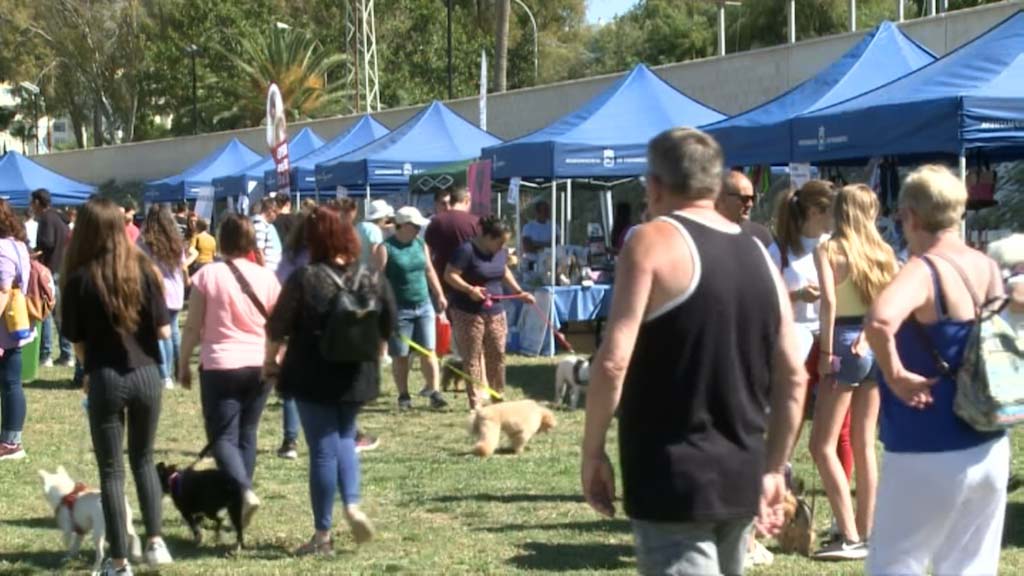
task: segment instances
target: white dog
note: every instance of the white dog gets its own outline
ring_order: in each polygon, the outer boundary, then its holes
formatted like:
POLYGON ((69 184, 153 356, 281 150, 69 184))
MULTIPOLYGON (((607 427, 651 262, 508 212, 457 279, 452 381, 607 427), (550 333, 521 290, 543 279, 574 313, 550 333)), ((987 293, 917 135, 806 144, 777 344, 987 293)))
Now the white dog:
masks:
POLYGON ((590 360, 571 356, 560 361, 556 369, 555 392, 554 401, 556 405, 567 405, 574 411, 577 407, 581 393, 586 391, 590 378, 590 360))
MULTIPOLYGON (((56 472, 51 474, 44 470, 38 470, 43 482, 44 496, 54 512, 57 524, 63 534, 65 544, 68 548, 68 559, 77 555, 85 534, 92 530, 95 550, 95 560, 93 570, 98 572, 101 568, 105 544, 105 522, 102 507, 100 491, 88 489, 83 483, 76 483, 69 475, 63 466, 59 466, 56 472)), ((141 542, 132 524, 132 513, 126 498, 125 504, 127 515, 127 531, 131 540, 132 559, 138 559, 142 555, 141 542)))

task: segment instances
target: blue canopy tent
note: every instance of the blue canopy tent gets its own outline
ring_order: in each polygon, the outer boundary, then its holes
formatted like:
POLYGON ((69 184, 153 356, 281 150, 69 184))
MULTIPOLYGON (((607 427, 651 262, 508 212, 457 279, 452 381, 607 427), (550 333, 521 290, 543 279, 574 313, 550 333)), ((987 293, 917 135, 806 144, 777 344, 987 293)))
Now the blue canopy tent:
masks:
POLYGON ((43 166, 15 151, 10 151, 0 158, 0 197, 7 199, 14 207, 27 207, 30 203, 31 192, 37 189, 44 188, 50 192, 52 203, 56 205, 76 205, 85 202, 96 190, 94 186, 76 181, 66 177, 43 166))
POLYGON ((1024 12, 1017 12, 979 37, 920 70, 868 93, 794 120, 792 145, 794 157, 801 161, 821 163, 858 160, 878 156, 934 158, 959 156, 961 175, 965 174, 966 153, 982 149, 992 157, 1019 158, 1024 148, 1024 12))
POLYGON ((144 200, 149 203, 168 202, 197 199, 204 187, 212 190, 212 179, 235 173, 259 160, 260 156, 242 143, 236 137, 226 144, 181 173, 162 179, 145 183, 144 200))
POLYGON ((816 111, 864 93, 906 75, 934 61, 935 55, 905 35, 892 22, 883 22, 832 64, 815 76, 772 100, 738 115, 702 128, 717 139, 723 148, 728 165, 747 166, 762 164, 786 164, 792 161, 790 142, 792 138, 791 121, 796 115, 816 111))
MULTIPOLYGON (((300 193, 317 191, 317 186, 315 170, 316 164, 337 158, 364 146, 388 134, 389 129, 369 115, 364 115, 351 127, 330 141, 316 149, 300 157, 296 156, 291 163, 291 189, 300 193)), ((277 175, 275 170, 269 168, 264 175, 264 184, 266 190, 277 189, 277 175)))
POLYGON ((379 192, 405 189, 408 185, 410 176, 425 170, 480 156, 482 148, 500 143, 500 139, 479 128, 457 114, 440 102, 435 101, 397 129, 365 146, 336 159, 315 164, 317 184, 320 190, 343 186, 351 190, 365 190, 368 197, 374 189, 379 192))
POLYGON ((641 64, 581 108, 530 134, 484 150, 483 157, 493 159, 493 177, 500 180, 515 177, 551 180, 570 178, 619 178, 641 176, 646 170, 646 148, 649 140, 664 130, 678 126, 699 126, 724 119, 725 115, 692 99, 663 80, 646 66, 641 64))
MULTIPOLYGON (((238 197, 249 193, 253 184, 264 184, 264 175, 267 170, 273 170, 275 165, 272 156, 267 155, 240 171, 234 174, 213 179, 212 183, 214 188, 216 198, 238 197)), ((289 157, 297 158, 305 155, 323 145, 324 141, 312 130, 306 127, 288 141, 289 157)), ((265 190, 276 190, 276 188, 265 188, 265 190)))

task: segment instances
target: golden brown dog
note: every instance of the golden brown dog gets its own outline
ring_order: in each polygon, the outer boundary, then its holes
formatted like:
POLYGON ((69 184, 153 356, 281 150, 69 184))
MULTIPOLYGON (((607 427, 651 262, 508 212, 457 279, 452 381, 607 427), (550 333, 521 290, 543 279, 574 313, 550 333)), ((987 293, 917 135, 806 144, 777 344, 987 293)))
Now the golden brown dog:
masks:
POLYGON ((470 417, 470 430, 476 441, 473 453, 484 458, 491 456, 498 447, 502 431, 509 438, 512 450, 515 454, 520 454, 533 436, 539 432, 545 432, 556 427, 557 422, 553 413, 532 400, 521 400, 496 404, 475 410, 470 417))
POLYGON ((815 545, 815 536, 813 524, 813 509, 801 498, 797 497, 790 491, 786 496, 784 507, 785 517, 785 523, 781 532, 777 537, 781 550, 785 553, 798 553, 809 558, 815 545))

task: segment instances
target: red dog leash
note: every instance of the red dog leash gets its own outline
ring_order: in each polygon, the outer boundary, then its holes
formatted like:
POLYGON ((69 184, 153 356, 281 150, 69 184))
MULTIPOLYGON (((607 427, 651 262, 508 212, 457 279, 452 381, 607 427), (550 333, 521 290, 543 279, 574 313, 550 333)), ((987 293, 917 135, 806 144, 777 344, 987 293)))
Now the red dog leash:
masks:
MULTIPOLYGON (((551 321, 548 313, 541 309, 535 301, 529 302, 545 323, 548 328, 559 343, 570 353, 575 353, 575 351, 564 336, 556 330, 551 321)), ((522 295, 492 295, 485 291, 486 298, 483 303, 483 308, 488 309, 492 307, 495 301, 508 300, 515 300, 522 299, 522 295)))

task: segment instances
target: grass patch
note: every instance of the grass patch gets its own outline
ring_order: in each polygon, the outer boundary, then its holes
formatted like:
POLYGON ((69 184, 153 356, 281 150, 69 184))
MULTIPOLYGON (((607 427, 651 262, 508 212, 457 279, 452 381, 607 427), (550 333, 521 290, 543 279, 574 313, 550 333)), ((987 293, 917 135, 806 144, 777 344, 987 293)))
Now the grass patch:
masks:
MULTIPOLYGON (((591 511, 582 500, 578 473, 583 412, 558 411, 559 427, 552 433, 538 436, 521 457, 499 455, 485 462, 470 455, 464 398, 453 399, 454 410, 442 413, 430 411, 425 400, 417 399, 414 412, 398 414, 394 388, 387 376, 382 398, 360 416, 361 428, 382 438, 380 449, 362 456, 364 508, 378 526, 380 539, 358 551, 341 522, 340 506, 336 508, 336 556, 328 559, 296 559, 289 553, 312 534, 312 515, 308 495, 306 449, 300 442, 300 460, 284 461, 274 455, 281 439, 281 405, 271 400, 261 423, 255 488, 265 503, 245 535, 250 548, 237 557, 228 557, 232 534, 218 547, 209 536, 199 549, 192 543, 186 526, 168 498, 164 500, 164 535, 177 562, 161 574, 494 573, 635 573, 630 525, 622 517, 606 521, 591 511)), ((94 486, 99 482, 80 393, 69 388, 70 369, 42 369, 40 380, 26 386, 29 413, 25 434, 27 460, 0 463, 0 574, 28 574, 63 570, 87 571, 92 561, 91 540, 87 540, 79 557, 67 565, 63 561, 64 550, 51 511, 42 496, 36 469, 64 465, 73 476, 94 486)), ((176 390, 166 393, 156 446, 156 460, 188 465, 205 442, 197 391, 176 390)), ((555 368, 551 361, 514 358, 508 370, 510 397, 551 398, 555 368)), ((1003 573, 1024 572, 1024 494, 1011 495, 1002 565, 1003 573)), ((751 574, 861 574, 861 564, 823 564, 792 556, 777 555, 774 566, 755 570, 751 574)), ((809 481, 812 468, 803 446, 796 456, 798 474, 809 481)), ((823 528, 828 522, 827 501, 819 495, 817 521, 823 528)), ((142 531, 132 480, 126 490, 136 511, 137 530, 142 531)), ((413 391, 420 385, 419 376, 414 376, 413 391)), ((608 448, 614 451, 614 432, 608 448)), ((1015 464, 1022 454, 1014 451, 1015 464)))

